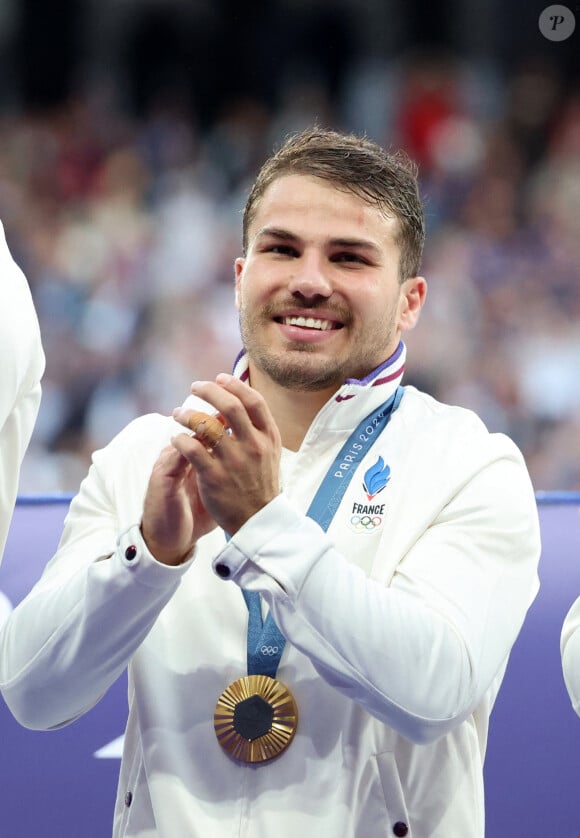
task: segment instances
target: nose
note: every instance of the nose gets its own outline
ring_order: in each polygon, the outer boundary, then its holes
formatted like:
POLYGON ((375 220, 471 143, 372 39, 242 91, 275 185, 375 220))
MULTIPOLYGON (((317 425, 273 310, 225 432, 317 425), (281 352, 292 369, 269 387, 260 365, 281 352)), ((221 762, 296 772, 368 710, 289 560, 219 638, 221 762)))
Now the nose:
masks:
POLYGON ((299 258, 293 261, 293 270, 288 285, 288 289, 292 295, 300 296, 306 299, 312 299, 318 297, 328 298, 332 293, 332 285, 325 266, 323 256, 317 253, 305 251, 299 258))

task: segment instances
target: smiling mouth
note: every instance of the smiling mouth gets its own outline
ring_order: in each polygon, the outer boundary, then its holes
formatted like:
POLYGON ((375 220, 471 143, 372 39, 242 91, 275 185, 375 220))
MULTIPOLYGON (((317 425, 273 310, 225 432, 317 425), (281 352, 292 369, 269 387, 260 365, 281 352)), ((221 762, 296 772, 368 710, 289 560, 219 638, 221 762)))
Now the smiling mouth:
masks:
POLYGON ((310 317, 296 316, 288 316, 284 317, 275 317, 276 322, 286 325, 293 326, 320 331, 327 331, 341 329, 343 324, 333 321, 310 317))

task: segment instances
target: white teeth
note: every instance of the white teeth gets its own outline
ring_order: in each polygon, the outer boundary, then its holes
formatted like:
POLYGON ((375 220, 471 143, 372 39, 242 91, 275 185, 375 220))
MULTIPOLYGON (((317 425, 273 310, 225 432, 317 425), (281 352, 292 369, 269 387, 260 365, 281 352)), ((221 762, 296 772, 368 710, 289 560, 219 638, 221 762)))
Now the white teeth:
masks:
POLYGON ((286 325, 292 325, 326 331, 327 330, 331 330, 333 326, 332 322, 325 320, 295 316, 293 317, 286 317, 282 318, 282 322, 286 325))

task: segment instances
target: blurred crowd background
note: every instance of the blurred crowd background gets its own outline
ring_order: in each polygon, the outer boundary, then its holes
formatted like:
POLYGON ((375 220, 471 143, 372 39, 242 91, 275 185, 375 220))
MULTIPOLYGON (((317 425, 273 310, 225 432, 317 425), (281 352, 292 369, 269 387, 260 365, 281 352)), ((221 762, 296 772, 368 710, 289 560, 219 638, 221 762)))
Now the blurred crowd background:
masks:
POLYGON ((547 3, 511 2, 508 10, 493 0, 421 4, 416 0, 281 0, 234 2, 203 0, 1 0, 0 5, 0 214, 11 250, 28 277, 39 315, 47 359, 42 408, 22 475, 21 493, 75 492, 95 449, 104 445, 129 420, 146 411, 168 412, 188 395, 191 381, 229 369, 240 347, 233 297, 233 259, 240 254, 241 210, 257 167, 286 134, 312 123, 363 132, 388 147, 404 147, 419 163, 429 229, 423 269, 431 287, 421 323, 410 336, 407 380, 444 401, 476 409, 491 429, 508 433, 524 451, 536 490, 580 490, 580 90, 577 57, 580 52, 580 25, 566 42, 551 42, 538 31, 538 16, 547 3))

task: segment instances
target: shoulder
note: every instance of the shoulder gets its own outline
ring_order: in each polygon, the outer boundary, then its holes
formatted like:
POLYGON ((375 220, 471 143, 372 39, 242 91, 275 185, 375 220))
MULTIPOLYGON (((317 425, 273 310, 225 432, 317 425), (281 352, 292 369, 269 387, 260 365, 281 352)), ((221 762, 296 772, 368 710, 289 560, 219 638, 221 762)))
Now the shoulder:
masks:
POLYGON ((444 440, 447 447, 458 448, 480 445, 490 452, 501 452, 521 457, 519 450, 514 442, 506 434, 491 432, 480 417, 472 410, 462 407, 441 402, 412 386, 407 386, 400 408, 402 421, 407 428, 411 429, 428 444, 430 439, 433 443, 436 437, 444 440))
POLYGON ((173 436, 183 430, 179 424, 169 416, 157 413, 152 413, 139 416, 130 422, 120 431, 116 434, 106 446, 94 452, 93 459, 99 460, 104 458, 119 457, 123 459, 144 453, 149 450, 156 450, 168 444, 173 436))
POLYGON ((505 532, 518 532, 522 544, 527 541, 531 555, 536 556, 539 549, 539 523, 534 490, 523 455, 515 443, 506 434, 490 432, 480 417, 471 410, 442 403, 412 387, 407 387, 401 405, 399 449, 404 448, 402 462, 406 477, 415 497, 428 508, 431 501, 435 516, 453 516, 459 520, 479 521, 480 525, 505 532))
POLYGON ((411 385, 407 385, 404 389, 404 396, 401 403, 401 408, 405 408, 408 412, 409 417, 417 421, 442 422, 455 425, 482 429, 486 430, 484 423, 474 411, 458 406, 444 403, 411 385))
POLYGON ((137 418, 128 424, 105 446, 93 452, 90 468, 82 481, 78 492, 72 501, 67 521, 72 527, 72 522, 85 521, 87 516, 115 516, 124 525, 133 522, 139 515, 153 466, 162 450, 179 431, 179 425, 170 417, 159 414, 147 414, 137 418))
MULTIPOLYGON (((184 432, 184 427, 170 416, 158 413, 150 413, 139 416, 129 423, 104 447, 94 452, 92 458, 92 470, 99 472, 104 479, 124 482, 132 485, 136 482, 140 484, 147 481, 156 460, 164 447, 170 444, 173 437, 184 432)), ((202 400, 189 396, 184 403, 191 407, 196 406, 200 409, 208 409, 208 405, 202 400)))
POLYGON ((91 472, 97 472, 103 482, 117 484, 128 487, 146 483, 156 460, 164 447, 168 445, 173 437, 183 430, 170 416, 154 413, 140 416, 129 423, 104 447, 95 451, 92 456, 91 472))

